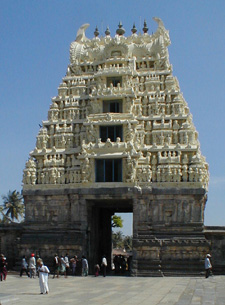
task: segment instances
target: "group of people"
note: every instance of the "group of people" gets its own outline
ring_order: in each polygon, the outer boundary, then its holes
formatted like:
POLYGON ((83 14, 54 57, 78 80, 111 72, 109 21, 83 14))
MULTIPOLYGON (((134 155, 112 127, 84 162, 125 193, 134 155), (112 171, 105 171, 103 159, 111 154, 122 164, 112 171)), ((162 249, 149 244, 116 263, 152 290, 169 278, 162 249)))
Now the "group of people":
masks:
POLYGON ((102 274, 104 278, 106 275, 107 264, 107 260, 105 255, 103 255, 102 258, 101 265, 101 269, 99 265, 100 264, 96 264, 94 268, 95 276, 95 277, 99 276, 100 270, 102 270, 102 274))
POLYGON ((29 263, 27 263, 26 257, 25 255, 23 256, 21 264, 20 276, 21 278, 24 272, 25 272, 27 276, 31 278, 35 278, 36 276, 36 262, 35 255, 36 254, 32 253, 30 258, 29 259, 29 263))
MULTIPOLYGON (((48 277, 50 272, 48 267, 43 264, 43 261, 39 256, 36 261, 34 252, 29 259, 29 263, 27 263, 25 254, 23 257, 21 263, 20 278, 23 274, 25 272, 28 277, 33 278, 38 274, 41 294, 49 294, 48 281, 48 277)), ((72 271, 72 275, 76 275, 76 269, 79 262, 81 265, 82 271, 81 276, 88 276, 88 271, 89 269, 88 262, 85 256, 82 256, 82 259, 80 260, 74 255, 70 260, 67 253, 66 256, 61 255, 61 258, 55 253, 53 264, 53 278, 58 277, 61 272, 66 278, 70 270, 72 271)), ((1 281, 6 280, 7 272, 7 263, 6 258, 2 253, 0 256, 0 277, 1 281)), ((116 274, 120 270, 125 270, 126 262, 124 258, 117 255, 113 260, 115 267, 116 274)), ((99 272, 101 268, 104 277, 106 276, 107 260, 104 254, 103 255, 100 268, 99 264, 95 264, 95 276, 99 276, 99 272)), ((205 277, 208 278, 212 272, 211 254, 207 254, 205 260, 205 277)))
POLYGON ((130 272, 130 267, 131 257, 126 258, 122 255, 116 255, 113 260, 114 267, 115 269, 115 273, 117 274, 121 273, 124 274, 126 270, 129 270, 130 272))
POLYGON ((36 276, 37 273, 39 278, 40 292, 42 294, 47 294, 49 293, 48 282, 48 275, 50 272, 48 268, 48 267, 43 264, 43 261, 39 256, 36 261, 35 255, 36 254, 32 253, 30 258, 29 259, 29 263, 27 263, 25 254, 24 256, 23 256, 21 264, 20 276, 21 278, 24 272, 25 272, 27 276, 31 278, 35 278, 36 276))
POLYGON ((59 278, 59 274, 64 274, 65 277, 67 277, 69 272, 70 267, 70 263, 71 261, 72 273, 74 276, 76 271, 77 258, 75 255, 69 262, 69 258, 67 253, 65 256, 65 258, 62 254, 60 258, 56 253, 53 260, 53 277, 54 279, 56 275, 58 279, 59 278))
MULTIPOLYGON (((59 256, 55 254, 53 262, 53 278, 57 277, 58 279, 60 274, 64 275, 66 278, 70 272, 73 276, 77 275, 88 276, 89 270, 89 266, 87 258, 83 255, 81 259, 78 259, 77 255, 73 256, 70 260, 67 253, 65 257, 63 255, 59 256)), ((103 276, 106 276, 106 272, 107 262, 105 255, 103 255, 101 264, 103 276)), ((98 276, 100 271, 100 267, 97 263, 95 266, 95 276, 98 276)))

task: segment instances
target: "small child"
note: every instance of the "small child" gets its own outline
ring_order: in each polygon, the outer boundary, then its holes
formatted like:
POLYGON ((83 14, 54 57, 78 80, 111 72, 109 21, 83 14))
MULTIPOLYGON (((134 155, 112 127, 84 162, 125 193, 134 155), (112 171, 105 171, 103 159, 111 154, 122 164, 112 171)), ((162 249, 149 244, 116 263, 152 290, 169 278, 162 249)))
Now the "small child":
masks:
POLYGON ((100 267, 97 263, 95 266, 95 277, 99 276, 100 267))

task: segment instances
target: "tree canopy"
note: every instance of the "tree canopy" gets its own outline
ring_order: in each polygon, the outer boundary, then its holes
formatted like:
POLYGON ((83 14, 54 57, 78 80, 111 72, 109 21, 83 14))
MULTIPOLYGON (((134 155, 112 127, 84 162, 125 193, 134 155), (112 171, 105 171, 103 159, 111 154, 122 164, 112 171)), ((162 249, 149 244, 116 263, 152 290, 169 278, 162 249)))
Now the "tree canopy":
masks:
POLYGON ((132 249, 132 236, 124 236, 122 232, 123 231, 117 231, 119 232, 112 233, 112 238, 113 248, 127 249, 125 250, 127 251, 131 251, 132 249))
POLYGON ((123 226, 123 218, 122 220, 121 216, 114 215, 112 216, 112 220, 111 224, 112 228, 122 228, 123 226))
POLYGON ((7 195, 3 195, 2 197, 3 201, 3 205, 0 206, 0 213, 2 214, 3 218, 2 217, 2 222, 14 222, 14 220, 20 221, 19 220, 24 217, 24 207, 23 198, 21 194, 15 190, 13 191, 9 191, 7 195))

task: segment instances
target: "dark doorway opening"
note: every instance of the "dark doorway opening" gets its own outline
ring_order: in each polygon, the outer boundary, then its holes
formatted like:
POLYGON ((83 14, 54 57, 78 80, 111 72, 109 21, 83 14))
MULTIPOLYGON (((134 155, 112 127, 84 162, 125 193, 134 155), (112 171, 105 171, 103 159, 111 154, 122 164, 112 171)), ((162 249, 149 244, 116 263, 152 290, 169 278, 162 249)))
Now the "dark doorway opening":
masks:
POLYGON ((132 200, 125 200, 117 199, 115 200, 107 199, 105 200, 88 200, 87 204, 88 210, 88 217, 87 240, 87 254, 89 261, 89 268, 90 274, 94 274, 94 266, 97 264, 101 265, 102 256, 105 255, 107 259, 107 272, 111 272, 112 260, 112 236, 111 217, 116 213, 133 213, 133 205, 132 200))

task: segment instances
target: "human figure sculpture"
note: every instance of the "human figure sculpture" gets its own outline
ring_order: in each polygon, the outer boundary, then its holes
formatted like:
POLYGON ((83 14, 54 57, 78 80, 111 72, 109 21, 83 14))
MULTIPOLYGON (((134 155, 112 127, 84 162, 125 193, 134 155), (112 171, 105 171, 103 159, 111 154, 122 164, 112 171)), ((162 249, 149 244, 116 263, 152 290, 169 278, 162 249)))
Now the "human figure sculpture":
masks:
POLYGON ((81 171, 82 177, 82 182, 84 183, 88 182, 90 175, 90 170, 89 159, 87 158, 85 158, 82 164, 82 173, 81 171))

